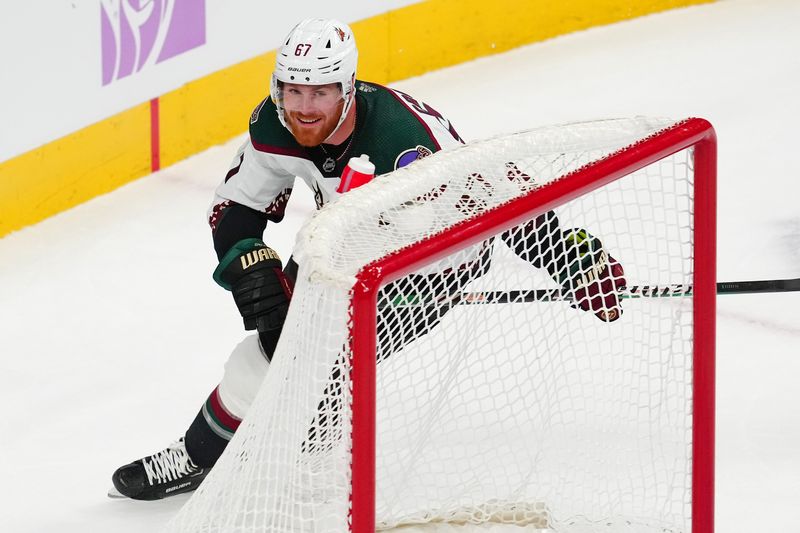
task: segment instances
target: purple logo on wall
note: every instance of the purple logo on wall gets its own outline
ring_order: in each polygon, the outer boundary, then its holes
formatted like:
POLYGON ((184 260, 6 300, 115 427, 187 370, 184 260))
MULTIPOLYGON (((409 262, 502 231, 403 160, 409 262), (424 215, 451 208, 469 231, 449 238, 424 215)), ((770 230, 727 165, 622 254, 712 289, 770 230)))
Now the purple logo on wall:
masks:
POLYGON ((205 30, 205 0, 100 0, 101 8, 102 72, 102 83, 105 85, 204 44, 206 39, 205 30))

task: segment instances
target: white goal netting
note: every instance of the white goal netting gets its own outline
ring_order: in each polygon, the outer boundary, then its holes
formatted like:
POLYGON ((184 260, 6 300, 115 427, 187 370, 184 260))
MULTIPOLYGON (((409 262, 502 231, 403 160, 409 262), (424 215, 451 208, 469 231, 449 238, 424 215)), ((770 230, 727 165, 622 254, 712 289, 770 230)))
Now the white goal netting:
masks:
MULTIPOLYGON (((349 192, 318 212, 301 230, 294 254, 301 268, 287 321, 267 376, 254 405, 211 474, 169 526, 171 532, 348 532, 352 494, 351 445, 361 429, 352 425, 352 402, 373 402, 376 410, 375 510, 378 529, 428 523, 477 524, 502 523, 561 532, 691 532, 692 470, 693 298, 686 296, 651 298, 620 297, 622 316, 608 323, 575 305, 569 283, 585 265, 586 251, 563 243, 569 229, 579 228, 624 268, 626 287, 692 285, 695 256, 693 148, 685 149, 610 183, 427 264, 382 288, 375 309, 377 371, 374 398, 352 389, 351 376, 353 315, 351 292, 362 268, 399 250, 440 247, 431 237, 505 205, 590 163, 626 148, 674 124, 669 120, 624 119, 542 128, 441 152, 349 192)), ((589 268, 602 261, 592 248, 589 268)))

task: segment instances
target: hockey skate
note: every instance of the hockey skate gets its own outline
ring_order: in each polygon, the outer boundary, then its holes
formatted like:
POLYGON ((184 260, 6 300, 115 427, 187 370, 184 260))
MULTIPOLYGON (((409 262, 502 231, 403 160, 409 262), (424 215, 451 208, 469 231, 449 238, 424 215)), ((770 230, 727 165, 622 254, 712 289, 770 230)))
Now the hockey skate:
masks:
POLYGON ((187 453, 183 437, 166 448, 166 449, 123 466, 116 470, 112 476, 114 488, 109 491, 108 496, 118 498, 125 497, 138 500, 155 500, 182 493, 191 491, 197 488, 211 469, 196 466, 187 453))

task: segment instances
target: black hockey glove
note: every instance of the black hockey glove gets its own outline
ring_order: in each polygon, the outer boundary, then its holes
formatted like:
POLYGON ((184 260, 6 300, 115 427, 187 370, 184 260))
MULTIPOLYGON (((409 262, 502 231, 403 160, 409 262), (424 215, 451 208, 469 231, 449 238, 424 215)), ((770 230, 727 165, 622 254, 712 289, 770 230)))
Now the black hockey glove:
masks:
POLYGON ((260 239, 251 238, 239 241, 227 252, 214 272, 213 277, 219 285, 232 292, 236 304, 243 318, 245 330, 257 330, 262 333, 281 329, 286 317, 292 292, 292 285, 282 271, 282 263, 276 252, 264 244, 260 239))

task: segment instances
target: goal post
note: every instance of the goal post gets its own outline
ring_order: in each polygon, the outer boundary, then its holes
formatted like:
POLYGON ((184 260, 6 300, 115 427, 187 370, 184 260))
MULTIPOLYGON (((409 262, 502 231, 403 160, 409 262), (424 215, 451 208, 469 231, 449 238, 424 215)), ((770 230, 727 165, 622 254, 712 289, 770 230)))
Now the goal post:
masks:
POLYGON ((170 532, 369 532, 411 525, 499 523, 564 533, 672 532, 713 533, 716 156, 715 132, 707 121, 634 118, 546 127, 483 141, 432 155, 347 193, 316 213, 299 232, 294 254, 301 268, 287 320, 262 389, 227 449, 203 484, 170 524, 170 532), (595 265, 618 261, 629 285, 692 285, 690 295, 624 300, 620 318, 607 323, 578 306, 565 287, 587 245, 595 265), (459 305, 457 295, 478 290, 509 293, 485 305, 459 305), (565 299, 532 302, 513 295, 539 289, 565 291, 565 299), (586 238, 583 244, 565 245, 573 228, 586 238))

